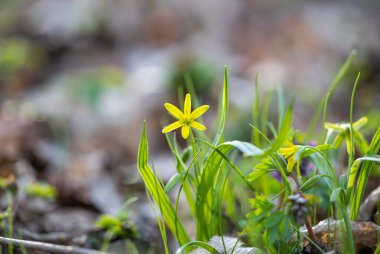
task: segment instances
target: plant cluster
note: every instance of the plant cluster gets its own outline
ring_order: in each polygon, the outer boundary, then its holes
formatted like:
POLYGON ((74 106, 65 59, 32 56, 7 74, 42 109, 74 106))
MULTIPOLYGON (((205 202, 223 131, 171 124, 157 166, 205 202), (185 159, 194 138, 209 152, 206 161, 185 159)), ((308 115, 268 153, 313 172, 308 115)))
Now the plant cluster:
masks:
POLYGON ((167 141, 176 162, 177 173, 165 184, 161 181, 154 168, 149 165, 148 141, 145 122, 143 127, 138 154, 138 169, 144 181, 148 193, 159 209, 161 215, 156 217, 164 241, 166 253, 169 253, 166 231, 166 225, 181 246, 177 252, 183 253, 195 246, 203 248, 211 253, 220 253, 206 242, 213 236, 229 234, 239 231, 239 236, 252 246, 266 253, 300 253, 306 240, 320 251, 339 248, 342 253, 355 253, 356 249, 350 221, 357 220, 367 182, 371 174, 377 170, 380 159, 378 153, 380 146, 380 127, 373 131, 372 135, 362 132, 368 119, 364 116, 355 122, 353 118, 354 97, 360 74, 356 77, 351 98, 350 119, 343 123, 330 123, 326 122, 329 99, 335 90, 354 59, 356 52, 352 52, 332 83, 317 109, 307 132, 301 132, 292 127, 293 101, 287 102, 280 89, 277 96, 278 112, 277 125, 270 121, 268 115, 272 96, 272 92, 260 101, 257 81, 255 100, 253 104, 251 141, 224 141, 224 133, 228 114, 229 94, 228 71, 225 67, 223 91, 219 111, 219 123, 213 139, 202 132, 193 133, 191 127, 203 131, 207 128, 204 125, 193 121, 208 110, 208 105, 200 106, 198 100, 194 104, 198 108, 191 113, 191 96, 186 94, 183 112, 172 104, 165 104, 166 109, 179 120, 162 130, 165 134, 182 126, 182 136, 187 142, 187 146, 182 149, 177 142, 175 135, 166 134, 167 141), (335 235, 343 243, 336 245, 332 240, 330 246, 325 246, 318 242, 312 228, 320 218, 318 211, 322 211, 326 218, 335 218, 337 222, 335 235), (179 216, 178 201, 182 191, 186 197, 189 210, 194 220, 196 231, 195 240, 192 241, 179 216), (322 117, 322 130, 320 136, 313 136, 317 122, 322 117), (170 200, 169 193, 177 189, 175 204, 170 200), (341 149, 344 141, 346 145, 345 149, 341 149))

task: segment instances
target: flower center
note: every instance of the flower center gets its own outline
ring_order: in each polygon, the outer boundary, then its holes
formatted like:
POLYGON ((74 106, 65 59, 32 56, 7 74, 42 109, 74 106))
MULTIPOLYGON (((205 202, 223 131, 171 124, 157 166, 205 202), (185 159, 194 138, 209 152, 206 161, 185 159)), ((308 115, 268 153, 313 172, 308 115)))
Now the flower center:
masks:
POLYGON ((182 120, 182 123, 185 125, 189 126, 191 124, 192 120, 188 118, 186 118, 182 120))

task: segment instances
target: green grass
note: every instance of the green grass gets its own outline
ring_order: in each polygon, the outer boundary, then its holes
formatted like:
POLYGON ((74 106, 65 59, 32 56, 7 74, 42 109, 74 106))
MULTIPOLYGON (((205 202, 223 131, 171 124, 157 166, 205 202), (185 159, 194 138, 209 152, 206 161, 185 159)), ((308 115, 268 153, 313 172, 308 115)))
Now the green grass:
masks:
MULTIPOLYGON (((250 245, 268 253, 294 253, 300 250, 302 242, 299 226, 290 212, 291 205, 288 198, 295 193, 300 193, 307 200, 306 205, 309 212, 304 214, 305 218, 316 218, 316 207, 326 207, 326 212, 342 222, 338 225, 336 234, 341 234, 345 253, 355 253, 355 249, 350 220, 357 218, 366 185, 372 170, 380 164, 380 158, 377 154, 380 147, 380 127, 373 135, 368 146, 366 139, 368 132, 363 132, 363 127, 367 121, 365 117, 353 123, 355 92, 360 80, 360 73, 354 82, 349 111, 350 118, 347 123, 327 123, 328 102, 353 62, 357 53, 353 51, 335 77, 315 113, 306 132, 297 131, 292 125, 294 101, 287 99, 283 90, 277 90, 278 122, 277 126, 271 121, 268 113, 272 108, 273 92, 268 93, 266 97, 260 100, 259 91, 259 77, 255 84, 255 94, 252 106, 252 128, 250 142, 238 140, 224 141, 229 104, 229 89, 228 70, 225 66, 223 87, 219 105, 218 122, 214 135, 207 135, 196 132, 191 134, 186 147, 180 148, 173 134, 167 134, 167 142, 176 162, 177 172, 164 186, 148 163, 148 147, 145 122, 143 127, 138 156, 138 167, 146 186, 147 191, 159 208, 163 217, 157 219, 164 241, 167 241, 165 225, 169 228, 181 247, 176 253, 183 253, 196 247, 200 247, 212 253, 218 253, 206 242, 214 235, 223 235, 238 230, 250 245), (194 241, 190 237, 178 216, 179 204, 178 200, 183 190, 195 228, 194 241), (302 174, 305 161, 313 164, 315 169, 307 175, 302 174), (169 193, 175 190, 175 186, 179 186, 175 202, 170 202, 169 193), (315 129, 322 113, 322 127, 316 136, 315 129), (342 174, 338 175, 335 167, 338 163, 344 167, 342 174), (313 139, 322 141, 319 145, 313 146, 306 144, 313 139), (282 154, 286 149, 292 151, 291 158, 282 154), (273 175, 278 170, 282 180, 277 180, 273 175), (233 222, 233 230, 227 226, 227 221, 233 222), (288 147, 291 140, 295 140, 299 143, 288 147), (248 207, 246 212, 242 207, 248 207)), ((196 93, 188 76, 187 88, 196 99, 196 93)))
POLYGON ((162 215, 171 231, 173 232, 180 245, 187 244, 190 240, 188 235, 182 225, 177 219, 177 216, 174 212, 174 210, 169 198, 162 185, 155 175, 152 169, 148 163, 148 144, 145 124, 144 122, 143 130, 141 135, 140 144, 138 152, 138 168, 141 175, 142 176, 147 189, 158 206, 162 215))

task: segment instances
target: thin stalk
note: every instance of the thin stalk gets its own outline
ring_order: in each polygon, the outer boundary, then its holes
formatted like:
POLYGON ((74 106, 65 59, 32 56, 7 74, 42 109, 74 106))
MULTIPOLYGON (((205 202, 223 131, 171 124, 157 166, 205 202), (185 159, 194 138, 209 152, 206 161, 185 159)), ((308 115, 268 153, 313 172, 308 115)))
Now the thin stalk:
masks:
POLYGON ((353 115, 354 99, 356 88, 357 87, 360 76, 360 72, 359 72, 356 78, 352 92, 350 106, 350 146, 349 150, 350 152, 349 154, 348 171, 347 175, 350 176, 351 167, 354 160, 354 155, 355 151, 354 144, 354 138, 353 119, 353 115))
POLYGON ((113 233, 109 231, 109 232, 106 233, 100 250, 103 252, 107 251, 109 247, 111 240, 113 236, 113 233))
POLYGON ((353 236, 351 226, 350 219, 347 210, 344 206, 340 205, 340 207, 342 211, 343 218, 346 230, 346 235, 341 237, 347 237, 348 242, 348 246, 347 247, 349 251, 350 254, 355 254, 355 248, 353 236))
POLYGON ((329 91, 326 95, 326 97, 323 109, 323 113, 322 128, 322 138, 325 138, 325 139, 324 143, 327 144, 327 140, 325 137, 326 135, 326 130, 324 126, 325 126, 327 113, 327 107, 330 96, 330 95, 329 91))
POLYGON ((305 224, 309 235, 311 240, 314 240, 312 241, 316 242, 316 238, 313 231, 311 223, 309 216, 307 216, 307 218, 305 220, 305 224))
MULTIPOLYGON (((252 121, 254 125, 259 126, 260 126, 259 121, 260 102, 259 91, 259 74, 257 74, 254 86, 255 87, 254 92, 254 97, 255 99, 252 106, 252 121)), ((251 143, 261 146, 261 140, 259 134, 253 130, 251 132, 251 143)))
MULTIPOLYGON (((190 129, 190 142, 191 142, 193 158, 195 158, 197 156, 198 152, 197 146, 192 132, 190 129)), ((200 170, 200 168, 198 160, 195 160, 194 167, 195 177, 197 182, 199 181, 201 173, 200 170)))
MULTIPOLYGON (((305 220, 305 224, 309 235, 312 241, 313 240, 314 242, 318 242, 316 240, 316 238, 313 231, 311 223, 309 216, 307 216, 305 220)), ((302 193, 300 191, 300 184, 296 175, 293 172, 292 177, 294 180, 297 186, 298 191, 302 196, 302 193)))

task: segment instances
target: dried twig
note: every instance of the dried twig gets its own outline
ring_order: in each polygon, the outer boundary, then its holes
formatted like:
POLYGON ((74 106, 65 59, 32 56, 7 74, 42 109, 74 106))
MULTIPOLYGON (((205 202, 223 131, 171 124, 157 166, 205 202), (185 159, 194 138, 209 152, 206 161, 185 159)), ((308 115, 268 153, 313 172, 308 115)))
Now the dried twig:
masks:
POLYGON ((87 231, 79 232, 52 232, 43 234, 39 233, 32 232, 26 229, 18 227, 16 230, 18 235, 22 236, 24 239, 34 241, 49 243, 61 245, 78 245, 80 246, 84 244, 88 238, 89 234, 102 232, 98 229, 94 228, 87 231))
POLYGON ((0 237, 0 244, 5 245, 11 245, 15 247, 23 247, 27 249, 34 250, 44 251, 49 253, 62 254, 109 254, 107 253, 78 247, 70 246, 66 246, 53 244, 34 241, 30 241, 10 238, 0 237))

